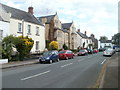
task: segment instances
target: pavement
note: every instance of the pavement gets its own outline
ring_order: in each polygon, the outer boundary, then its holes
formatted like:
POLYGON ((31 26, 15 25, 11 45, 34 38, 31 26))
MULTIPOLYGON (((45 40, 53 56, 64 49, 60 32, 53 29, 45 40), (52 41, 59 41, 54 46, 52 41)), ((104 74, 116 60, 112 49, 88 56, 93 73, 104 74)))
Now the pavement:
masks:
POLYGON ((120 60, 120 52, 116 52, 116 54, 110 58, 108 63, 107 64, 105 69, 104 70, 103 77, 102 75, 101 82, 99 88, 119 88, 120 89, 119 85, 118 84, 118 80, 119 80, 118 76, 119 68, 118 70, 119 65, 119 61, 117 60, 120 60))
POLYGON ((38 63, 40 61, 37 59, 31 59, 33 60, 20 61, 11 62, 4 64, 1 65, 0 69, 3 69, 15 67, 27 65, 34 64, 38 63))

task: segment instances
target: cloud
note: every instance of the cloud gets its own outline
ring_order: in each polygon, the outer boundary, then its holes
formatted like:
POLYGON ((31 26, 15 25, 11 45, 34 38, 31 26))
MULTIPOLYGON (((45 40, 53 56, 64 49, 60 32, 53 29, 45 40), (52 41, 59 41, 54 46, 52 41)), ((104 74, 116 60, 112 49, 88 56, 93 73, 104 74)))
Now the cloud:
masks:
POLYGON ((76 27, 81 29, 82 33, 83 32, 86 30, 88 33, 88 34, 92 33, 96 35, 96 36, 98 39, 100 35, 105 35, 109 37, 109 38, 116 33, 117 33, 118 29, 117 31, 118 23, 117 25, 118 15, 118 1, 120 0, 50 0, 52 1, 44 0, 33 0, 35 1, 29 0, 19 0, 21 1, 15 0, 1 0, 2 2, 3 3, 13 7, 21 9, 25 11, 27 11, 27 8, 32 5, 34 8, 34 12, 36 16, 41 16, 46 15, 55 14, 56 10, 58 13, 59 18, 63 23, 66 22, 70 22, 73 20, 75 24, 76 27), (110 33, 111 32, 113 33, 110 33))

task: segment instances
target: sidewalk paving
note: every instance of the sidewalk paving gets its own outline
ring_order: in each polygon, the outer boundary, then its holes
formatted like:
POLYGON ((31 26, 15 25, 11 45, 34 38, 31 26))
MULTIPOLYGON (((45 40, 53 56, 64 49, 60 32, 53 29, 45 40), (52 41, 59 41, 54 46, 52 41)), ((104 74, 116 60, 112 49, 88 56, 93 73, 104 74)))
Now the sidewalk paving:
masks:
POLYGON ((109 61, 107 64, 104 75, 103 75, 99 89, 100 88, 120 88, 118 84, 118 78, 119 80, 118 76, 118 74, 119 68, 118 70, 119 63, 118 65, 119 61, 118 61, 120 58, 120 51, 119 53, 117 52, 109 61))
POLYGON ((7 63, 6 64, 2 64, 0 68, 1 69, 9 68, 14 67, 27 65, 38 63, 40 61, 37 59, 33 59, 31 60, 19 61, 7 63))

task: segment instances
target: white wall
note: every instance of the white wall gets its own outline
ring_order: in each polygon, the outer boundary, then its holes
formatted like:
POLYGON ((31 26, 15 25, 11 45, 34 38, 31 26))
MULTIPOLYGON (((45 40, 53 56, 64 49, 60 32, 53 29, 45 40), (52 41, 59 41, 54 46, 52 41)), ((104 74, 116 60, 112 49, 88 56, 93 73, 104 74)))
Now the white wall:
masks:
MULTIPOLYGON (((23 34, 25 36, 27 36, 33 39, 34 41, 34 45, 31 51, 31 53, 35 53, 36 51, 36 41, 39 41, 39 49, 41 53, 45 48, 45 27, 40 25, 35 24, 27 22, 24 21, 24 25, 23 34), (28 25, 31 25, 31 35, 26 34, 28 33, 28 25), (36 27, 39 27, 39 32, 40 36, 36 36, 36 27)), ((18 36, 22 35, 22 33, 18 33, 18 22, 21 23, 23 23, 22 20, 12 19, 11 17, 10 22, 10 34, 12 34, 18 36)))
POLYGON ((10 29, 9 24, 9 22, 6 22, 0 21, 0 30, 3 30, 3 37, 4 37, 10 34, 9 27, 10 29))
POLYGON ((101 45, 103 49, 105 46, 109 46, 113 47, 112 43, 100 43, 100 47, 101 45))

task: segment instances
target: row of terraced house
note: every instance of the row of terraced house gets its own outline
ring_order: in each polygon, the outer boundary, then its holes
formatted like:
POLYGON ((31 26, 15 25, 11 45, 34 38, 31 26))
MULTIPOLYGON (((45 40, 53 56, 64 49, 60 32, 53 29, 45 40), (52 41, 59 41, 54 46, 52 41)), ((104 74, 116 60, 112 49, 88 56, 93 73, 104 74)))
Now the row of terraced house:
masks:
POLYGON ((87 36, 87 32, 81 33, 80 29, 77 30, 75 26, 73 21, 69 23, 61 23, 60 19, 59 18, 57 13, 56 13, 53 15, 37 17, 35 17, 33 12, 33 7, 29 7, 28 10, 28 12, 24 11, 14 8, 1 4, 0 5, 0 37, 2 38, 8 35, 12 35, 10 34, 17 36, 24 35, 22 36, 27 36, 33 39, 34 41, 34 45, 31 51, 31 53, 42 52, 44 51, 49 42, 53 41, 57 41, 59 44, 59 49, 62 49, 64 43, 65 44, 69 47, 67 48, 71 49, 86 48, 97 48, 97 42, 98 42, 94 35, 92 33, 90 37, 87 36))

